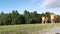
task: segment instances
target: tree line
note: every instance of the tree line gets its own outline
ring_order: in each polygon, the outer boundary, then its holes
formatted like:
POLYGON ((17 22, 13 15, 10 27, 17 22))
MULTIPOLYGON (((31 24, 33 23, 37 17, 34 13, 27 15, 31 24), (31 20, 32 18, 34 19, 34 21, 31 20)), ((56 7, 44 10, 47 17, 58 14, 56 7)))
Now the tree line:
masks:
MULTIPOLYGON (((0 15, 0 25, 9 25, 22 24, 32 24, 41 23, 42 22, 41 17, 43 16, 47 16, 49 18, 48 23, 50 23, 50 12, 46 12, 41 14, 38 14, 37 11, 30 12, 26 10, 25 10, 23 14, 18 13, 18 11, 17 10, 13 10, 11 13, 7 13, 1 12, 0 15)), ((58 15, 57 14, 58 18, 57 20, 58 20, 59 23, 60 21, 60 16, 58 15)))

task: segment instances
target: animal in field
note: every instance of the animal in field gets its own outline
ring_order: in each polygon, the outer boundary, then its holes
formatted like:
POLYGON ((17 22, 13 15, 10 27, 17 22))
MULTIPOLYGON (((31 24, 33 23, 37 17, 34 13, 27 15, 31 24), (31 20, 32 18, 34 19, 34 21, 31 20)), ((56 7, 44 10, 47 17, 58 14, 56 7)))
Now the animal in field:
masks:
POLYGON ((48 21, 48 17, 43 16, 41 17, 42 19, 42 23, 47 23, 48 21))
POLYGON ((51 22, 52 23, 58 22, 57 21, 57 17, 58 19, 57 15, 56 15, 53 13, 50 14, 51 22))

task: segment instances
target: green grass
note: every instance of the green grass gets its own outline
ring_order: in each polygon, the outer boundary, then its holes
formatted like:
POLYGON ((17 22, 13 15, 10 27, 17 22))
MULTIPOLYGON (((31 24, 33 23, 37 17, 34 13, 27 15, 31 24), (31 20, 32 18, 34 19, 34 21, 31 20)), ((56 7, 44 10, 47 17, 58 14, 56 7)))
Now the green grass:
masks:
POLYGON ((0 26, 0 34, 30 34, 34 33, 35 34, 37 32, 35 31, 42 30, 44 28, 50 28, 54 26, 60 26, 60 23, 55 23, 57 24, 30 24, 18 25, 10 25, 0 26))

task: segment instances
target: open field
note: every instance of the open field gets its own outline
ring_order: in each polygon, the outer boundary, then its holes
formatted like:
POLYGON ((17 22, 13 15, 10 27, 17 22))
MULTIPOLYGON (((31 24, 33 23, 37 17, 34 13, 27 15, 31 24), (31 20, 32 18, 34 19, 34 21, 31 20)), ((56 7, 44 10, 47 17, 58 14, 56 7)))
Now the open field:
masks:
POLYGON ((60 23, 55 23, 57 24, 30 24, 18 25, 10 25, 0 26, 0 34, 37 34, 37 31, 40 30, 41 30, 45 28, 50 28, 56 26, 60 26, 60 23))

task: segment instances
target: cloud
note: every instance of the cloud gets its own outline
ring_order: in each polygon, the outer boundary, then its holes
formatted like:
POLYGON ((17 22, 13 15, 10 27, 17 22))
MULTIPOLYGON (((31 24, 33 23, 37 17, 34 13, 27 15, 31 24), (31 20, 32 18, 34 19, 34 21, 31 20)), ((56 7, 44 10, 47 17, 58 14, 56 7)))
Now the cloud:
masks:
POLYGON ((42 5, 41 3, 40 7, 45 8, 59 8, 60 6, 60 0, 43 0, 42 5))
POLYGON ((41 12, 46 12, 46 11, 55 13, 60 15, 60 0, 33 0, 34 2, 34 4, 35 2, 39 8, 40 8, 41 12), (37 2, 38 3, 36 3, 36 2, 37 2))

